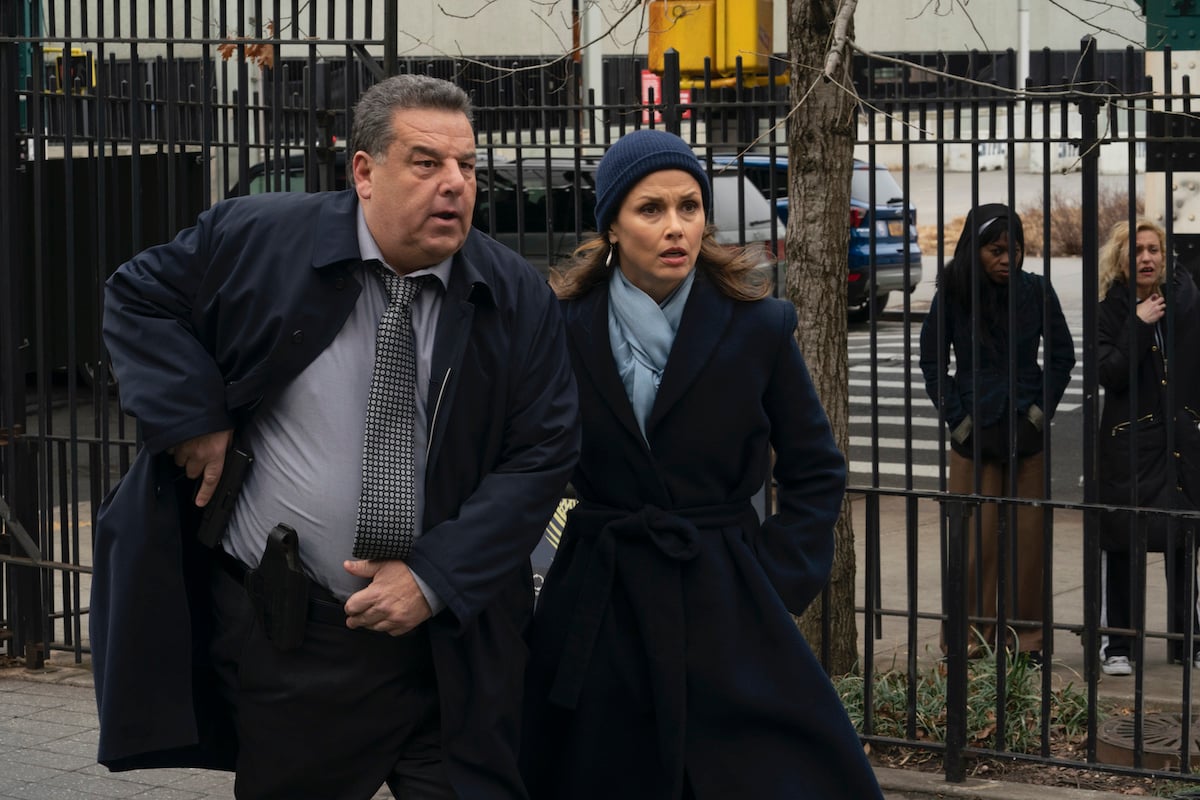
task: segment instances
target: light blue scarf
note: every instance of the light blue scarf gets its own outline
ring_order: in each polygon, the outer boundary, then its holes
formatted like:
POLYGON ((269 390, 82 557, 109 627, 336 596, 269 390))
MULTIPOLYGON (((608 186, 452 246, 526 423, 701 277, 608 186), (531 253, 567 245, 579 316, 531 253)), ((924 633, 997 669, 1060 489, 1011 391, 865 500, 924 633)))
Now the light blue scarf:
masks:
POLYGON ((609 338, 616 365, 644 438, 646 431, 646 422, 652 409, 667 361, 695 276, 694 268, 661 305, 630 282, 619 269, 615 269, 610 284, 609 323, 609 338))

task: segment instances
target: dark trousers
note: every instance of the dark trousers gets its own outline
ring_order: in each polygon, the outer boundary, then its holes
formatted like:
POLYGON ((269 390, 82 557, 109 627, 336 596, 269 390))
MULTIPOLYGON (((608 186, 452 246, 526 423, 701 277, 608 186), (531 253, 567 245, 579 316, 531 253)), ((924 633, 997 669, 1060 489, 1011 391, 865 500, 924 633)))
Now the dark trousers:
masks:
MULTIPOLYGON (((1134 563, 1133 555, 1129 550, 1119 551, 1105 551, 1105 626, 1112 628, 1136 629, 1132 623, 1133 611, 1133 588, 1136 583, 1142 599, 1145 595, 1145 579, 1135 581, 1131 568, 1134 563)), ((1168 632, 1185 634, 1190 614, 1197 638, 1192 651, 1200 651, 1200 619, 1197 615, 1195 593, 1188 591, 1191 584, 1190 571, 1195 566, 1186 556, 1186 550, 1177 550, 1173 553, 1164 553, 1164 570, 1167 583, 1168 605, 1168 632)), ((1104 657, 1121 656, 1133 658, 1134 638, 1128 635, 1110 634, 1104 653, 1104 657)), ((1181 662, 1184 642, 1180 641, 1168 641, 1168 659, 1181 662)))
MULTIPOLYGON (((427 633, 423 628, 403 637, 346 628, 343 622, 310 618, 302 646, 282 654, 263 634, 246 591, 224 569, 214 568, 212 583, 215 634, 210 652, 225 696, 233 709, 239 744, 235 790, 238 800, 368 800, 386 782, 396 798, 455 798, 446 776, 440 734, 437 685, 427 633)), ((336 612, 337 603, 323 610, 336 612)))

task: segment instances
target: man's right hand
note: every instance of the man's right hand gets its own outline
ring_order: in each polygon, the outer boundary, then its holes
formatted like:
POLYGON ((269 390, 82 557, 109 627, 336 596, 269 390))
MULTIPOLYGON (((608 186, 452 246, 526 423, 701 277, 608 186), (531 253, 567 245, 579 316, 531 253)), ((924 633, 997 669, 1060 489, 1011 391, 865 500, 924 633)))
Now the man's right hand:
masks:
POLYGON ((197 507, 204 507, 211 500, 222 473, 225 454, 232 440, 234 430, 228 429, 192 438, 168 449, 168 453, 173 455, 176 464, 184 469, 189 478, 202 478, 201 484, 196 494, 195 503, 197 507))

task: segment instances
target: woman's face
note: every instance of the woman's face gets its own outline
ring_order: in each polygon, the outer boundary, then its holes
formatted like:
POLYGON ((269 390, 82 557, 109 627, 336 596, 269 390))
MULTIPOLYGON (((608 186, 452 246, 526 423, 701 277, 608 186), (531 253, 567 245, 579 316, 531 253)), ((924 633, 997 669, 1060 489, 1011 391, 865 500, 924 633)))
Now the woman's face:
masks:
POLYGON ((986 276, 994 283, 1000 285, 1007 285, 1010 273, 1010 261, 1018 270, 1023 256, 1021 249, 1018 245, 1014 252, 1010 252, 1008 241, 1008 234, 1007 229, 994 241, 980 248, 980 263, 986 276))
POLYGON ((636 184, 625 197, 608 233, 609 241, 618 248, 620 268, 627 279, 657 302, 662 302, 688 275, 695 266, 700 250, 705 224, 705 215, 701 190, 695 178, 684 170, 664 170, 648 175, 636 184))
POLYGON ((1162 245, 1156 232, 1152 230, 1142 230, 1137 233, 1135 245, 1136 249, 1135 257, 1137 292, 1138 299, 1145 299, 1158 290, 1163 278, 1165 267, 1165 259, 1162 245))

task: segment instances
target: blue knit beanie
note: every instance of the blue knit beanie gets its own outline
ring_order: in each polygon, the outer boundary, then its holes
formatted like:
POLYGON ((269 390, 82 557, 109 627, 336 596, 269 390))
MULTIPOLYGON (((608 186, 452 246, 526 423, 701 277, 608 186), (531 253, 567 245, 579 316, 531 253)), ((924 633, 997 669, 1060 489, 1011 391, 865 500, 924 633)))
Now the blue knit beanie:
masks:
POLYGON ((639 129, 623 135, 604 155, 597 169, 595 178, 597 230, 602 234, 606 232, 616 216, 626 195, 641 179, 656 171, 678 169, 690 173, 697 181, 701 190, 706 219, 712 220, 712 196, 710 184, 702 163, 680 137, 660 129, 639 129))

